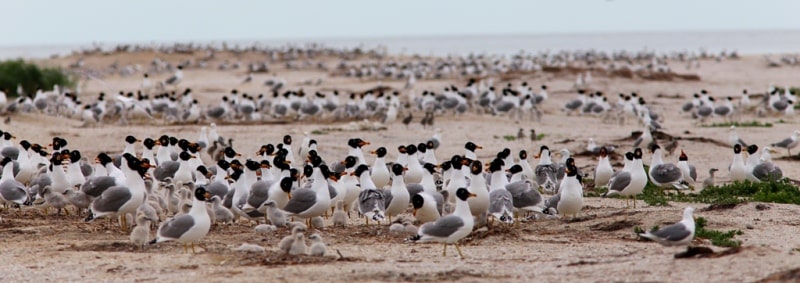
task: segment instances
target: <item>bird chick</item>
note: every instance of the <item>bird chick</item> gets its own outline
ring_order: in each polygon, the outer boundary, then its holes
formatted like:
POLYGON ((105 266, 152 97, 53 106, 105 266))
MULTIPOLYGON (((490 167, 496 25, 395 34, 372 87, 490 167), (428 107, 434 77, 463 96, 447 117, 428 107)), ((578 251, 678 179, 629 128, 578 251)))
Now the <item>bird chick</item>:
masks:
POLYGON ((710 168, 709 170, 709 174, 710 176, 703 181, 702 189, 703 187, 703 189, 714 186, 715 181, 715 177, 714 175, 717 170, 718 172, 718 169, 714 168, 710 168))
POLYGON ((312 243, 309 249, 308 254, 314 256, 323 256, 325 255, 327 250, 326 246, 322 241, 322 237, 318 234, 316 233, 308 237, 312 243))
MULTIPOLYGON (((271 224, 280 227, 285 227, 287 224, 287 220, 286 213, 277 207, 277 203, 273 200, 268 200, 261 205, 261 207, 266 207, 266 211, 267 217, 271 224)), ((258 211, 262 211, 260 207, 258 211)))
POLYGON ((289 251, 290 256, 291 255, 297 255, 306 254, 307 248, 307 246, 305 242, 305 237, 303 233, 298 233, 293 235, 293 241, 289 251))
POLYGON ((130 236, 130 240, 135 246, 140 248, 140 250, 144 250, 145 246, 150 240, 150 224, 152 220, 146 216, 144 212, 138 212, 136 218, 136 226, 131 232, 130 236))
POLYGON ((325 227, 325 223, 323 218, 321 216, 318 216, 311 218, 311 223, 312 227, 316 229, 320 229, 325 227))
POLYGON ((222 206, 222 202, 219 196, 214 196, 211 198, 212 204, 212 210, 215 216, 216 222, 223 223, 231 223, 234 218, 234 214, 226 207, 222 206))
MULTIPOLYGON (((301 234, 305 232, 306 228, 304 224, 303 223, 303 227, 300 227, 299 225, 292 228, 292 233, 281 240, 278 245, 278 249, 284 253, 289 253, 294 241, 294 236, 297 234, 301 234)), ((296 223, 298 222, 294 222, 292 223, 296 223)))
POLYGON ((273 233, 277 231, 277 227, 273 225, 263 224, 258 224, 254 229, 255 233, 258 234, 265 235, 273 233))
POLYGON ((332 216, 333 226, 334 227, 345 227, 347 220, 347 215, 343 208, 343 202, 344 201, 341 200, 337 201, 335 210, 332 216))

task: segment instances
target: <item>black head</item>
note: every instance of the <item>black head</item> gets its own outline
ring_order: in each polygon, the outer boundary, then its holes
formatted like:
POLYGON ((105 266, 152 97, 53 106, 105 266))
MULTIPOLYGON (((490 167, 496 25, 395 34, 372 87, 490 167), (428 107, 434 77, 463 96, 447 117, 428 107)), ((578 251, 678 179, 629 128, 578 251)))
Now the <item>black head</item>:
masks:
POLYGON ((348 140, 348 146, 350 146, 352 148, 358 148, 371 144, 359 138, 355 138, 353 139, 348 140))
POLYGON ((291 145, 292 141, 292 137, 289 135, 285 135, 283 138, 283 143, 287 145, 291 145))
POLYGON ((423 166, 423 168, 427 170, 430 174, 432 174, 436 172, 436 165, 435 165, 431 163, 425 163, 423 166))
POLYGON ((198 167, 197 165, 196 171, 200 173, 204 176, 208 176, 209 172, 207 168, 203 165, 199 165, 198 167))
POLYGON ((357 162, 357 157, 353 156, 347 156, 344 161, 343 161, 340 163, 346 167, 344 168, 351 168, 355 166, 357 162))
POLYGON ((572 165, 567 165, 566 172, 567 176, 571 177, 576 176, 578 171, 576 166, 572 165))
POLYGON ((362 176, 365 172, 369 172, 369 167, 366 165, 362 164, 357 167, 354 173, 355 176, 362 176))
POLYGON ((599 151, 599 155, 602 157, 606 157, 608 155, 608 151, 607 151, 606 147, 601 147, 599 151))
POLYGON ((192 158, 194 157, 189 153, 185 151, 182 151, 179 155, 180 160, 187 161, 192 158))
POLYGON ((12 159, 8 157, 6 157, 1 160, 3 161, 0 161, 0 166, 5 166, 11 162, 12 162, 12 159))
POLYGON ((476 195, 472 193, 471 193, 465 188, 459 188, 456 192, 456 197, 461 200, 464 201, 471 197, 475 197, 476 195))
POLYGON ((522 160, 526 160, 528 156, 527 151, 525 150, 520 150, 519 154, 519 158, 522 160))
POLYGON ((509 169, 509 173, 514 174, 522 172, 522 167, 519 165, 514 165, 510 168, 509 169))
POLYGON ((96 161, 100 162, 104 166, 113 161, 111 157, 107 154, 105 153, 101 153, 97 155, 96 161))
POLYGON ((20 141, 20 146, 24 147, 23 148, 23 149, 28 150, 31 146, 31 145, 27 140, 24 140, 20 141))
POLYGON ((76 150, 70 152, 69 157, 70 161, 73 163, 79 162, 82 157, 80 151, 76 150))
POLYGON ((465 149, 470 150, 468 151, 473 151, 473 153, 476 149, 480 149, 483 147, 478 146, 472 142, 467 142, 465 145, 465 149))
POLYGON ((545 145, 543 145, 540 147, 540 151, 539 156, 540 156, 544 153, 542 152, 548 151, 549 153, 549 147, 545 145))
POLYGON ((425 153, 427 150, 427 145, 424 143, 419 143, 417 146, 417 150, 422 153, 425 153))
POLYGON ((231 158, 235 158, 237 156, 241 156, 231 147, 229 146, 224 149, 224 153, 225 157, 231 158))
POLYGON ((163 135, 157 139, 160 145, 164 146, 168 146, 170 142, 170 140, 169 136, 165 135, 163 135))
POLYGON ((495 173, 493 172, 501 171, 504 164, 504 161, 501 159, 495 159, 490 163, 489 168, 489 172, 495 173))
POLYGON ((682 149, 681 152, 681 153, 679 157, 679 161, 688 161, 688 157, 682 149))
POLYGON ((384 147, 380 147, 374 151, 371 152, 377 156, 377 157, 382 158, 386 156, 387 152, 386 148, 384 147))
POLYGON ((634 151, 634 158, 637 159, 642 159, 643 155, 643 152, 641 148, 636 148, 634 151))
POLYGON ((470 172, 474 175, 478 175, 482 173, 483 168, 483 164, 479 161, 475 160, 477 161, 473 161, 471 164, 470 172))
POLYGON ((308 178, 309 177, 311 177, 313 173, 313 167, 310 165, 305 165, 303 168, 303 175, 308 178))
POLYGON ((291 177, 283 177, 280 182, 280 186, 281 190, 288 194, 289 193, 291 192, 295 179, 291 177))
POLYGON ((208 192, 206 190, 204 187, 198 187, 197 189, 196 187, 194 194, 196 199, 200 200, 201 201, 206 201, 210 200, 211 196, 212 195, 208 192))
POLYGON ((747 152, 752 155, 753 154, 755 154, 758 150, 759 149, 757 145, 754 144, 747 147, 747 152))
POLYGON ((224 171, 227 171, 230 167, 230 163, 224 160, 220 160, 217 162, 217 166, 224 171))
POLYGON ((154 140, 151 138, 146 138, 143 142, 143 144, 147 149, 152 150, 155 145, 156 145, 155 140, 154 140))
POLYGON ((399 164, 393 164, 391 170, 392 168, 392 173, 396 176, 402 176, 406 169, 405 167, 399 164))
POLYGON ((249 159, 245 161, 245 166, 248 170, 255 171, 259 170, 261 168, 261 164, 260 162, 249 159))
POLYGON ((510 149, 506 148, 505 147, 502 151, 498 152, 497 156, 496 157, 501 159, 505 159, 509 157, 511 153, 510 149))
POLYGON ((398 146, 398 152, 402 154, 406 154, 407 153, 406 146, 402 145, 398 146))
POLYGON ((451 161, 448 160, 439 165, 440 169, 441 167, 443 171, 445 171, 449 170, 453 167, 451 161))
POLYGON ((733 148, 734 149, 734 153, 737 154, 741 153, 741 151, 742 149, 740 144, 735 144, 733 148))
POLYGON ((260 163, 260 168, 265 169, 270 169, 272 167, 270 162, 267 160, 262 160, 260 163))
POLYGON ((179 139, 175 137, 169 137, 169 145, 175 146, 178 143, 179 139))
POLYGON ((426 145, 427 149, 434 149, 435 145, 433 141, 432 140, 428 140, 430 141, 427 141, 426 145))
POLYGON ((138 141, 134 136, 133 136, 130 135, 125 138, 126 143, 131 144, 132 144, 138 141))
POLYGON ((658 145, 654 143, 650 145, 649 149, 651 153, 654 153, 657 149, 661 149, 662 148, 658 145))
POLYGON ((406 150, 408 155, 414 155, 417 151, 417 149, 415 145, 411 144, 406 146, 406 150))
POLYGON ((411 202, 414 208, 415 209, 419 209, 423 207, 424 203, 424 199, 421 194, 416 194, 411 198, 411 202))

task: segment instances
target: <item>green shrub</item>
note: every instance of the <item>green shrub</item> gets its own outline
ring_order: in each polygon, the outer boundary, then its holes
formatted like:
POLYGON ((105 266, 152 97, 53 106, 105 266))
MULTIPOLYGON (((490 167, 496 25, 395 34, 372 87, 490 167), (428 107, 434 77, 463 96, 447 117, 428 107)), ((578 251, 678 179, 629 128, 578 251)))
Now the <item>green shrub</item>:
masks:
POLYGON ((56 84, 61 86, 74 87, 74 82, 62 69, 54 68, 40 67, 34 64, 25 62, 21 59, 14 60, 4 61, 0 62, 0 89, 5 91, 9 97, 13 97, 18 96, 17 89, 18 85, 22 86, 24 92, 30 95, 34 94, 37 89, 50 90, 56 84))
POLYGON ((744 233, 739 230, 732 230, 725 232, 720 231, 716 230, 709 230, 705 228, 707 224, 706 219, 702 217, 698 217, 695 221, 695 237, 699 238, 708 239, 711 241, 713 245, 723 247, 739 247, 742 242, 732 239, 737 235, 741 235, 744 233))

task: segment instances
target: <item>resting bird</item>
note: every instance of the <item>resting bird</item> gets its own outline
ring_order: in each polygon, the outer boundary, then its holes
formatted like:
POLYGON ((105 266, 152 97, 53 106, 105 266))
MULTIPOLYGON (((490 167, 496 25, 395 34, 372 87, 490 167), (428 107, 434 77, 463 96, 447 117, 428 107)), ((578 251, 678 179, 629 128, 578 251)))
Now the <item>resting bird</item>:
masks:
POLYGON ((470 192, 465 188, 459 188, 456 192, 456 207, 453 214, 440 218, 436 221, 427 223, 420 227, 417 235, 409 239, 410 241, 429 242, 438 242, 443 243, 444 247, 442 256, 446 256, 446 248, 448 244, 455 245, 456 248, 461 258, 464 258, 457 242, 470 234, 474 226, 474 221, 469 209, 468 198, 476 196, 470 192))
POLYGON ((694 237, 695 231, 695 222, 693 216, 694 209, 691 207, 686 207, 683 213, 683 217, 681 221, 663 228, 654 232, 647 232, 639 234, 639 236, 655 241, 664 246, 677 246, 690 244, 694 237))

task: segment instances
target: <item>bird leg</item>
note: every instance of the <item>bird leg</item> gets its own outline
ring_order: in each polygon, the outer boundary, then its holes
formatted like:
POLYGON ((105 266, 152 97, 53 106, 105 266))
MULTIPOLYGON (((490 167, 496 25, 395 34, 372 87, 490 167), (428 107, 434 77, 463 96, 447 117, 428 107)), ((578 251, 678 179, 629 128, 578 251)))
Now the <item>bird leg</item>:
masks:
POLYGON ((443 248, 444 247, 442 256, 444 257, 446 256, 446 252, 447 244, 443 244, 443 248))
POLYGON ((194 242, 191 242, 191 246, 193 254, 196 254, 194 242))
POLYGON ((637 196, 633 195, 633 202, 634 210, 636 207, 636 197, 637 196))
POLYGON ((186 243, 183 243, 184 251, 184 253, 188 253, 188 247, 186 243))
POLYGON ((464 259, 465 258, 462 253, 460 249, 458 244, 457 243, 453 245, 456 247, 456 248, 458 252, 460 257, 462 258, 460 259, 464 259))

